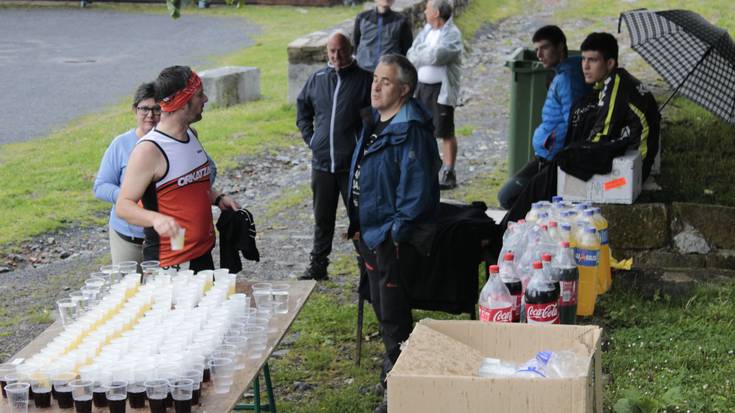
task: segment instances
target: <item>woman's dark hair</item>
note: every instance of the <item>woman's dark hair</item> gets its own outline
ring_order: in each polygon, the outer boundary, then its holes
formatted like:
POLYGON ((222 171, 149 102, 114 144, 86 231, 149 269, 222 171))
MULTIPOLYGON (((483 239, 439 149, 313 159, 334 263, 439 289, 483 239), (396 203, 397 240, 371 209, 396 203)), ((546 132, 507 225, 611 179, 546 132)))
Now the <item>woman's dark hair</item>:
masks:
POLYGON ((154 82, 155 96, 155 101, 160 102, 165 98, 173 95, 180 90, 184 89, 189 78, 192 72, 191 68, 187 66, 172 66, 162 70, 154 82))
POLYGON ((147 99, 154 99, 155 95, 154 84, 153 82, 147 82, 140 85, 135 92, 132 107, 136 109, 140 102, 147 99))
POLYGON ((589 34, 582 43, 580 47, 581 51, 596 51, 602 54, 603 58, 606 60, 613 59, 618 60, 618 43, 614 36, 609 33, 601 32, 594 32, 589 34))
POLYGON ((554 25, 548 25, 540 28, 535 32, 532 38, 532 42, 536 43, 543 40, 547 40, 557 46, 562 44, 564 52, 565 57, 568 53, 565 34, 563 32, 558 26, 554 25))

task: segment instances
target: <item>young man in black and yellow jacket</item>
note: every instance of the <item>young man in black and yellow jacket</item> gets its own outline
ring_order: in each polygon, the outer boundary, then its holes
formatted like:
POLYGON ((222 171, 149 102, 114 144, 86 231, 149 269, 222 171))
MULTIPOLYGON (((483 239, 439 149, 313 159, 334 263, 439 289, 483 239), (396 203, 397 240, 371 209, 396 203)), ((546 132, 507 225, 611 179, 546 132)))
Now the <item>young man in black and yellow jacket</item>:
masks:
POLYGON ((534 176, 503 219, 503 224, 523 218, 533 202, 551 199, 556 193, 557 165, 565 172, 585 181, 590 179, 594 174, 605 174, 611 171, 613 158, 623 155, 628 149, 635 149, 640 152, 643 163, 642 178, 644 182, 650 173, 658 148, 661 116, 653 96, 640 81, 618 65, 618 43, 610 33, 590 33, 581 45, 582 57, 582 69, 586 83, 593 86, 593 92, 575 102, 570 116, 565 148, 559 153, 554 161, 549 163, 534 176))

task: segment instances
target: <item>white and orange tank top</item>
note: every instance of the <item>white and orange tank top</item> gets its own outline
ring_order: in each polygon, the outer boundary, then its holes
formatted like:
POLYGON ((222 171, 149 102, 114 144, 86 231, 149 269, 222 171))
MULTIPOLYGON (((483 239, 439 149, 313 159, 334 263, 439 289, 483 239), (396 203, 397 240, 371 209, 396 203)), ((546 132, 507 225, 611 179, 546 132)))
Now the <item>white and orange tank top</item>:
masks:
POLYGON ((208 157, 193 131, 187 128, 187 141, 183 142, 154 129, 139 140, 151 142, 157 146, 166 159, 167 167, 165 175, 157 181, 151 183, 142 197, 143 207, 172 217, 186 230, 183 250, 171 250, 169 238, 161 238, 153 228, 145 228, 144 257, 148 260, 159 260, 161 266, 171 266, 198 258, 212 250, 215 243, 215 236, 211 206, 211 182, 210 177, 212 170, 208 157))

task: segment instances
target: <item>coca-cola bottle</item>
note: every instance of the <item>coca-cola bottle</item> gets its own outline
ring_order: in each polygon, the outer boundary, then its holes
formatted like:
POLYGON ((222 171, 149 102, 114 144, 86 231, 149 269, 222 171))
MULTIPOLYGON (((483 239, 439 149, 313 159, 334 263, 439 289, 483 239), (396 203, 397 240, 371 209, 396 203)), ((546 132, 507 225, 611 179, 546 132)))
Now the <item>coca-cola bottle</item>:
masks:
POLYGON ((488 280, 481 291, 479 301, 479 312, 480 320, 490 322, 513 322, 513 308, 512 303, 513 299, 499 276, 499 268, 496 264, 489 267, 489 275, 488 280))
POLYGON ((500 270, 500 278, 507 289, 512 299, 513 322, 517 322, 520 320, 521 312, 521 300, 523 296, 523 285, 515 270, 514 259, 514 253, 506 253, 504 257, 504 264, 500 270))
POLYGON ((534 323, 559 324, 559 309, 558 305, 559 293, 559 287, 544 273, 542 263, 536 260, 533 264, 534 271, 533 276, 525 291, 526 319, 529 324, 534 323))
POLYGON ((573 325, 576 324, 577 299, 579 275, 575 261, 573 251, 568 241, 561 241, 559 249, 552 262, 552 271, 553 277, 559 280, 560 289, 559 304, 559 309, 560 323, 573 325))

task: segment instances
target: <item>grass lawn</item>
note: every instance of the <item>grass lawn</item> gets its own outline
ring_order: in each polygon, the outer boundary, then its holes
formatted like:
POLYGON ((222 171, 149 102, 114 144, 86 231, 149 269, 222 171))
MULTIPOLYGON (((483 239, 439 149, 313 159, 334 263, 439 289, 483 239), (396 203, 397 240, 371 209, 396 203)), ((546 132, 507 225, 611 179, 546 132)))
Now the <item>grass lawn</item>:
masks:
MULTIPOLYGON (((111 139, 135 125, 126 102, 96 114, 81 117, 47 137, 29 142, 4 145, 0 154, 0 218, 0 244, 8 247, 30 237, 73 223, 94 225, 104 223, 109 205, 93 198, 91 188, 102 155, 111 139)), ((261 71, 261 90, 263 97, 260 101, 223 109, 208 110, 203 120, 196 125, 207 149, 221 168, 235 167, 238 157, 297 143, 294 106, 286 103, 287 85, 287 44, 298 36, 323 28, 326 22, 339 22, 355 16, 359 9, 346 7, 318 8, 248 6, 239 9, 222 7, 200 10, 191 7, 184 10, 185 14, 196 14, 230 16, 258 24, 263 32, 254 38, 255 45, 217 59, 217 65, 234 65, 257 66, 261 71)), ((166 13, 164 5, 126 5, 94 4, 95 8, 135 12, 166 13)))

